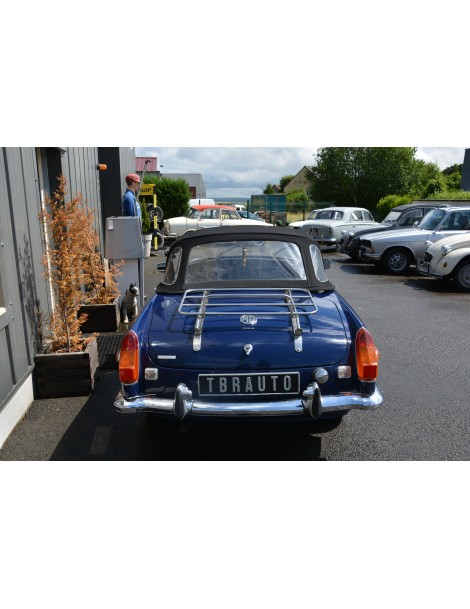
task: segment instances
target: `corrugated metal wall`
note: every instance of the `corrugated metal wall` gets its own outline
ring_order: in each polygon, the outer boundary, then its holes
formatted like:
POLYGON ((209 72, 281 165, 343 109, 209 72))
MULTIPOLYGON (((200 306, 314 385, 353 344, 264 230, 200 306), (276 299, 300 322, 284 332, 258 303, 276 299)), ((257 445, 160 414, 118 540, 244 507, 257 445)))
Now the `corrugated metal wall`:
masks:
POLYGON ((34 148, 2 148, 0 159, 0 237, 1 241, 0 270, 5 311, 0 317, 0 406, 4 403, 14 388, 30 370, 37 347, 37 337, 35 319, 36 302, 40 300, 48 307, 48 298, 47 287, 42 277, 41 254, 41 236, 38 215, 40 205, 34 148))
POLYGON ((461 182, 461 187, 460 185, 461 190, 470 191, 470 149, 465 149, 464 161, 463 166, 461 182))
MULTIPOLYGON (((40 348, 36 314, 38 310, 50 313, 50 297, 48 285, 43 277, 42 254, 42 231, 38 216, 41 206, 41 198, 46 198, 56 189, 56 179, 60 173, 66 175, 70 197, 80 192, 89 206, 96 210, 96 226, 99 231, 104 250, 102 202, 100 178, 98 167, 98 148, 0 148, 0 417, 18 386, 32 372, 35 352, 40 348)), ((115 177, 116 187, 122 191, 125 175, 135 170, 135 148, 118 148, 119 156, 120 174, 115 177)))

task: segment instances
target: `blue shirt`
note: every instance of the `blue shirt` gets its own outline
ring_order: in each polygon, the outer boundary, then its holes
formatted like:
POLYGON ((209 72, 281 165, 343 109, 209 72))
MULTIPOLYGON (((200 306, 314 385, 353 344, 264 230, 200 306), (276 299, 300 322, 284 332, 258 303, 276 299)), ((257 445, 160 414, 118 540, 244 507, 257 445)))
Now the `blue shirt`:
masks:
POLYGON ((137 216, 141 219, 141 210, 139 202, 136 198, 134 193, 131 189, 127 189, 123 197, 122 204, 122 216, 130 216, 134 217, 137 216))

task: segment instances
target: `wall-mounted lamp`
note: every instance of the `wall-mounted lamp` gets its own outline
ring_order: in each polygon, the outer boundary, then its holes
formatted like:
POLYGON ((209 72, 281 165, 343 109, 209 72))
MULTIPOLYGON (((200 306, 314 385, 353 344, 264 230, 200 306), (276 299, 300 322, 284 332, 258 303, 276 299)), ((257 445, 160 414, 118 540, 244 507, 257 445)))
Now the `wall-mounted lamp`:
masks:
POLYGON ((107 169, 107 165, 105 164, 98 164, 97 166, 97 170, 100 171, 106 171, 107 169))

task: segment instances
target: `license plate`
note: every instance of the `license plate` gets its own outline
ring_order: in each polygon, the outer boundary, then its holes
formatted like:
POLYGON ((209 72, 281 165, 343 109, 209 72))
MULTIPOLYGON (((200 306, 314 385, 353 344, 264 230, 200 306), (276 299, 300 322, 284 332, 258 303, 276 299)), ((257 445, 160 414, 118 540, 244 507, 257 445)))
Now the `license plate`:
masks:
POLYGON ((299 373, 292 372, 284 373, 248 374, 249 373, 222 375, 223 374, 205 375, 199 375, 198 379, 199 391, 199 396, 222 396, 275 395, 285 395, 298 394, 300 384, 299 373))
POLYGON ((418 268, 421 273, 428 276, 430 275, 430 263, 425 262, 421 259, 418 259, 418 268))

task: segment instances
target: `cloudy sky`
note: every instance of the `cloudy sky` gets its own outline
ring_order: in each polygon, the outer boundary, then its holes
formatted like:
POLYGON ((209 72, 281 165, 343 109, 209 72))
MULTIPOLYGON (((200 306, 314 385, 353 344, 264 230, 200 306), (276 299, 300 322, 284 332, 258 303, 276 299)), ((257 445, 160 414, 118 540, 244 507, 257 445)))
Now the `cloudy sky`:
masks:
MULTIPOLYGON (((137 148, 135 155, 157 157, 159 169, 164 173, 198 173, 202 174, 206 188, 207 197, 249 197, 253 194, 260 194, 268 183, 278 183, 281 177, 288 175, 295 175, 305 165, 311 165, 314 161, 315 148, 297 147, 284 148, 264 147, 191 147, 173 148, 169 147, 153 148, 137 148)), ((435 162, 443 169, 454 164, 463 162, 465 148, 438 147, 434 148, 418 148, 417 158, 435 162)))

